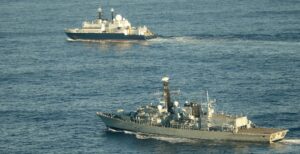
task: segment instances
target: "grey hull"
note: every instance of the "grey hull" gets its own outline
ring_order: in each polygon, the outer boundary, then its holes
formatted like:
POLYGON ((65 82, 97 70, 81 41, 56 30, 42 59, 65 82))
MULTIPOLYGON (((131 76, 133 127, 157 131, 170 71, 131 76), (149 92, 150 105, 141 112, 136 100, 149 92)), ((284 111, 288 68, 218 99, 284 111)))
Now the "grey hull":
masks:
MULTIPOLYGON (((184 129, 172 128, 168 127, 154 126, 147 124, 141 124, 131 121, 127 121, 116 118, 113 118, 102 113, 98 112, 97 114, 102 120, 106 125, 107 127, 112 128, 131 131, 135 132, 139 132, 147 134, 154 134, 166 136, 170 136, 184 138, 198 139, 209 140, 222 140, 239 141, 256 142, 260 142, 271 143, 283 139, 287 132, 287 130, 277 129, 270 132, 262 131, 254 133, 252 132, 242 131, 237 133, 229 132, 213 131, 209 131, 189 129, 184 129)), ((262 129, 264 128, 259 128, 262 129)))

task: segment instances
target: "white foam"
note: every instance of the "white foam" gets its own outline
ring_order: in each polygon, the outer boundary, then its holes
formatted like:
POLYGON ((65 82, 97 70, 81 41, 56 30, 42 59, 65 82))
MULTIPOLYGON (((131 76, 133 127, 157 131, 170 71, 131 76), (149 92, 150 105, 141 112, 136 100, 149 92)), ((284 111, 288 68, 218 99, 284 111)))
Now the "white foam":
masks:
POLYGON ((164 141, 171 143, 196 143, 196 141, 191 139, 183 138, 170 137, 160 136, 156 135, 148 134, 135 133, 137 139, 153 139, 157 140, 164 141))
POLYGON ((163 38, 159 37, 154 39, 149 40, 150 42, 165 43, 173 43, 188 44, 192 44, 199 43, 199 41, 202 41, 193 37, 187 36, 183 36, 179 37, 175 37, 163 38))
POLYGON ((111 132, 124 132, 122 131, 116 130, 111 128, 106 129, 111 132))
POLYGON ((174 37, 175 41, 179 43, 188 44, 195 44, 200 42, 201 40, 194 37, 186 36, 182 36, 184 37, 174 37))
POLYGON ((158 140, 165 141, 171 143, 196 143, 196 141, 191 139, 183 138, 177 138, 169 137, 155 136, 151 136, 148 138, 150 138, 158 140))
POLYGON ((133 132, 124 130, 123 132, 126 134, 134 134, 135 135, 137 133, 133 132))
POLYGON ((145 135, 140 134, 136 133, 136 138, 139 139, 148 139, 150 138, 145 135))
POLYGON ((281 141, 280 142, 280 143, 287 144, 295 144, 300 145, 300 139, 285 139, 281 141))
POLYGON ((75 41, 76 41, 76 40, 69 38, 67 38, 67 41, 72 41, 70 42, 75 41))
POLYGON ((157 38, 152 39, 148 40, 150 42, 157 43, 161 43, 172 42, 170 40, 172 39, 168 38, 157 37, 157 38))

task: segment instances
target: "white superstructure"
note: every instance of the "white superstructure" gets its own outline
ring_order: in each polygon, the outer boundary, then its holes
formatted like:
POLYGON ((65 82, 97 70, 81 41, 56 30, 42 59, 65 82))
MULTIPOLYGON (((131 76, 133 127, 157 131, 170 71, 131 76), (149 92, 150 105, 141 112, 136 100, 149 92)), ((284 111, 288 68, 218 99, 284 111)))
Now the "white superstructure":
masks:
POLYGON ((114 14, 114 10, 112 7, 111 12, 111 20, 105 19, 102 16, 102 10, 100 6, 98 9, 98 19, 91 21, 84 21, 82 24, 82 28, 77 28, 69 29, 65 30, 68 32, 77 33, 97 33, 102 34, 100 33, 107 34, 112 33, 112 34, 116 33, 117 34, 131 35, 150 36, 154 36, 154 35, 146 26, 132 27, 130 22, 124 17, 120 14, 114 14))

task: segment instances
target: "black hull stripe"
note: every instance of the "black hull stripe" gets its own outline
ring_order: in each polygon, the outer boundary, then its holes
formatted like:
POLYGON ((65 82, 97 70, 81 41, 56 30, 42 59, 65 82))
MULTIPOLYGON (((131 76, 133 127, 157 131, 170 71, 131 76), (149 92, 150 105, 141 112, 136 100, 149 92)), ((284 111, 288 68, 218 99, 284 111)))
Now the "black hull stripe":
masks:
POLYGON ((66 32, 66 35, 70 38, 74 40, 80 39, 83 40, 144 40, 151 39, 156 37, 155 35, 151 36, 135 35, 130 35, 118 34, 114 34, 100 33, 102 34, 96 33, 70 33, 66 32))

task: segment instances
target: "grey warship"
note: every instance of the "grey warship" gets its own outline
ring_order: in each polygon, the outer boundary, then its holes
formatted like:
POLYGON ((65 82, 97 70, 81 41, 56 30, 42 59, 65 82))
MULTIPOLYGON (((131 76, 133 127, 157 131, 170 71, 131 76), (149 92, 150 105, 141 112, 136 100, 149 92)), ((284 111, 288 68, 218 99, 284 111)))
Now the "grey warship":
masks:
POLYGON ((272 143, 283 139, 289 130, 276 128, 268 128, 258 127, 251 122, 246 116, 231 115, 217 112, 214 109, 215 100, 211 100, 208 96, 208 92, 206 101, 201 103, 191 102, 185 102, 183 106, 180 106, 178 101, 172 101, 169 88, 169 77, 162 77, 163 87, 163 92, 162 97, 163 97, 157 105, 148 105, 138 108, 137 111, 126 113, 123 109, 119 109, 116 113, 112 113, 98 112, 96 113, 102 120, 106 124, 107 128, 130 131, 145 134, 151 134, 170 137, 209 140, 242 141, 249 142, 272 143))
POLYGON ((98 19, 91 21, 84 21, 82 24, 82 28, 74 28, 66 29, 65 32, 68 37, 72 40, 87 41, 112 40, 118 40, 116 41, 125 40, 145 40, 150 39, 158 37, 153 33, 145 26, 133 27, 130 22, 119 14, 115 14, 113 7, 111 10, 111 20, 105 19, 103 16, 102 8, 100 6, 98 9, 98 19))

